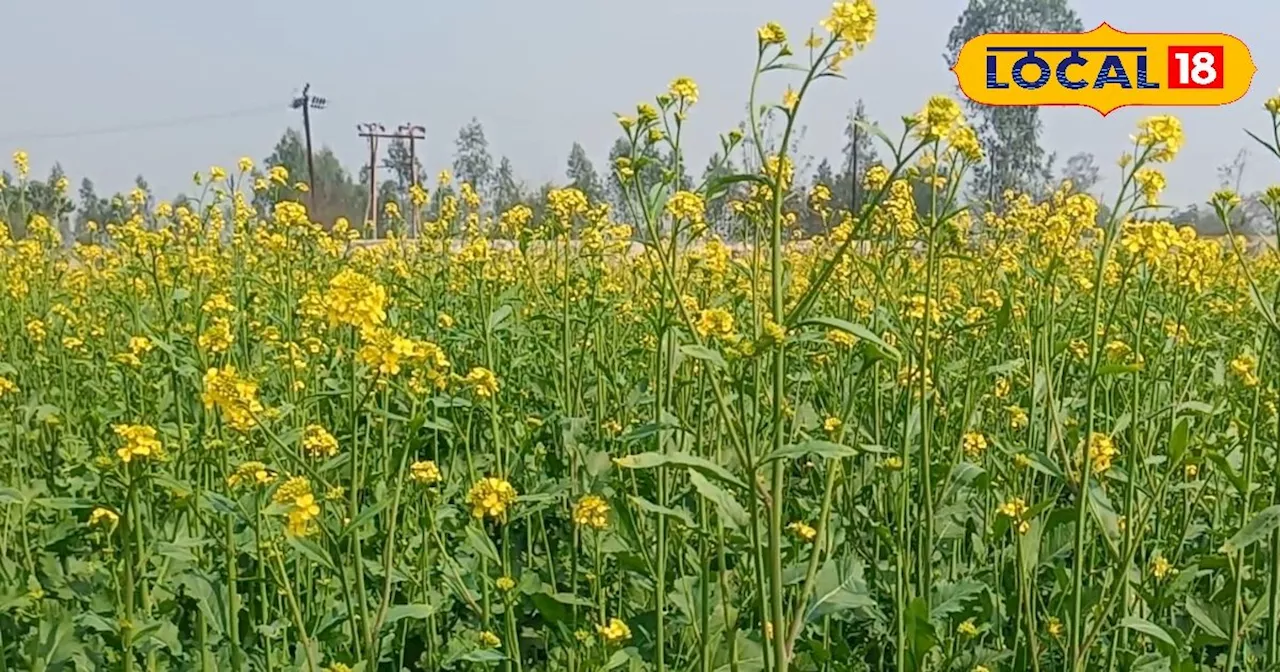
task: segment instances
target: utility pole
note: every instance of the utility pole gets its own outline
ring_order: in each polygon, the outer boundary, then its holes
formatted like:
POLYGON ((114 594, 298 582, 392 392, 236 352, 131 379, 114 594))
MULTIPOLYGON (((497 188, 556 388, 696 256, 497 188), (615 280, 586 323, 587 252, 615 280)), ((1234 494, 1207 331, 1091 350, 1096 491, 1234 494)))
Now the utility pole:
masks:
MULTIPOLYGON (((376 178, 378 139, 409 140, 409 169, 412 174, 411 182, 415 185, 419 184, 416 168, 416 140, 425 140, 425 128, 411 124, 401 125, 396 132, 388 133, 382 124, 370 122, 357 125, 359 136, 367 139, 370 147, 369 200, 369 208, 367 212, 367 221, 373 222, 376 230, 376 224, 379 212, 377 208, 377 191, 378 187, 376 178)), ((412 232, 415 236, 418 223, 417 208, 413 208, 412 232)))
MULTIPOLYGON (((416 165, 416 140, 425 140, 425 128, 411 123, 407 123, 400 126, 397 130, 397 134, 409 141, 409 169, 411 173, 411 187, 420 187, 416 165)), ((419 235, 419 214, 417 206, 410 207, 412 213, 410 235, 415 236, 419 235)))
POLYGON ((851 189, 850 196, 850 212, 855 219, 860 216, 861 194, 861 186, 858 174, 858 148, 861 137, 861 128, 856 122, 856 117, 852 112, 849 119, 851 130, 851 147, 849 161, 849 173, 851 189))
POLYGON ((377 206, 377 181, 376 177, 378 138, 386 137, 385 128, 382 124, 372 122, 357 124, 358 134, 368 140, 370 153, 369 166, 369 182, 368 207, 366 212, 365 221, 372 224, 374 237, 376 238, 378 213, 377 206))
POLYGON ((303 88, 301 96, 293 100, 292 108, 302 110, 307 157, 309 196, 309 209, 313 218, 316 216, 315 210, 315 195, 319 187, 315 179, 312 138, 309 111, 313 109, 323 109, 327 104, 327 99, 322 97, 313 97, 309 95, 310 84, 306 83, 303 88))

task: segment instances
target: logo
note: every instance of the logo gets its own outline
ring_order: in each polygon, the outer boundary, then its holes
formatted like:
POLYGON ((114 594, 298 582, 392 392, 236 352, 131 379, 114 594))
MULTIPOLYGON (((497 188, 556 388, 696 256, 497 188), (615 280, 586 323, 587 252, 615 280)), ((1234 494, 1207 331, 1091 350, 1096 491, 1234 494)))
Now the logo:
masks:
POLYGON ((952 69, 964 94, 976 103, 997 106, 1086 106, 1106 115, 1118 108, 1129 106, 1213 106, 1234 103, 1247 93, 1257 68, 1246 45, 1239 39, 1223 33, 1128 33, 1116 30, 1105 22, 1087 33, 992 33, 976 37, 964 44, 952 69))

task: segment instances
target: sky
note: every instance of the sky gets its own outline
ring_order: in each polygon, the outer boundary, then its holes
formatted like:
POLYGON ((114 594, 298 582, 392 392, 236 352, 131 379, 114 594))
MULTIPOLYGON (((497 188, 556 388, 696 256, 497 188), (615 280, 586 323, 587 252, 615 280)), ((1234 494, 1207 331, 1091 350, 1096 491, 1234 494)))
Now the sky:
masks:
MULTIPOLYGON (((702 95, 688 122, 689 165, 701 168, 723 132, 737 124, 745 110, 759 24, 772 20, 783 24, 797 45, 830 8, 829 0, 537 0, 415 0, 241 0, 210 4, 151 0, 0 0, 9 65, 0 77, 9 98, 0 109, 0 152, 27 149, 35 172, 44 175, 56 160, 74 180, 90 176, 102 194, 127 189, 141 173, 161 198, 188 187, 191 173, 215 165, 232 166, 239 156, 266 157, 286 126, 302 124, 289 102, 307 81, 330 105, 312 116, 315 142, 330 146, 353 172, 367 159, 366 145, 356 134, 356 123, 375 120, 391 128, 410 121, 427 128, 423 164, 430 174, 451 164, 457 130, 474 116, 483 123, 494 159, 508 155, 519 177, 531 185, 562 180, 572 142, 581 142, 601 172, 618 131, 614 116, 663 91, 675 76, 692 76, 702 95)), ((1046 109, 1042 144, 1062 158, 1081 151, 1094 153, 1104 175, 1100 190, 1115 189, 1116 161, 1140 117, 1169 111, 1183 119, 1187 145, 1167 171, 1166 202, 1178 205, 1205 200, 1218 183, 1215 169, 1248 147, 1244 186, 1247 191, 1280 181, 1280 162, 1246 137, 1243 128, 1266 133, 1268 120, 1261 104, 1280 87, 1280 44, 1271 37, 1280 16, 1278 0, 1071 0, 1087 30, 1105 20, 1121 31, 1229 32, 1248 44, 1258 69, 1248 96, 1229 106, 1210 108, 1130 108, 1104 116, 1087 108, 1046 109)), ((802 107, 803 153, 838 158, 845 118, 857 98, 864 99, 870 116, 893 134, 901 116, 917 111, 931 94, 955 92, 955 80, 941 56, 949 31, 968 0, 876 0, 879 22, 874 42, 846 66, 847 80, 823 80, 802 107)), ((776 96, 788 81, 774 74, 766 94, 776 96)))

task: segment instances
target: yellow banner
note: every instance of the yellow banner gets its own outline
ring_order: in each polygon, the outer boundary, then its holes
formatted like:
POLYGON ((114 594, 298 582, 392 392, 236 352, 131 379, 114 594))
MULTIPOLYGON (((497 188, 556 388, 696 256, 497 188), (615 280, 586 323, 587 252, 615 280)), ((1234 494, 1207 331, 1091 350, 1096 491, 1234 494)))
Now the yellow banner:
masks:
POLYGON ((995 33, 978 36, 964 44, 952 69, 964 94, 976 103, 998 106, 1086 106, 1105 114, 1125 106, 1212 106, 1229 104, 1245 96, 1257 69, 1247 46, 1239 39, 1223 33, 1128 33, 1116 30, 1105 22, 1087 33, 995 33))

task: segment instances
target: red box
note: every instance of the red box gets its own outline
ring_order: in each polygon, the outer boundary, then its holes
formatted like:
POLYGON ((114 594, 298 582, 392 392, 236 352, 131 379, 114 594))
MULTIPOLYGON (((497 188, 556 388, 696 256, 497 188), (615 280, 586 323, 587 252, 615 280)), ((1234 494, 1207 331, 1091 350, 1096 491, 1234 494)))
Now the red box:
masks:
POLYGON ((1223 89, 1224 46, 1168 46, 1168 72, 1167 87, 1171 89, 1223 89))

